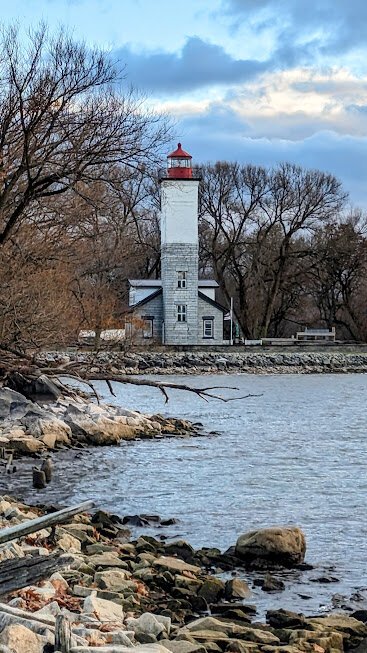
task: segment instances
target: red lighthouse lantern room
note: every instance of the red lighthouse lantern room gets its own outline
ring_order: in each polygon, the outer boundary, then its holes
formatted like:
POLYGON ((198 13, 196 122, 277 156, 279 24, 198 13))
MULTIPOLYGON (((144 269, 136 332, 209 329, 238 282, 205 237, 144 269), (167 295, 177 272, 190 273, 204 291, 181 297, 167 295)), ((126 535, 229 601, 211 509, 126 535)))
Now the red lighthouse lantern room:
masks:
POLYGON ((168 155, 167 159, 168 171, 168 177, 175 179, 192 179, 192 156, 181 148, 181 143, 178 143, 177 149, 168 155))

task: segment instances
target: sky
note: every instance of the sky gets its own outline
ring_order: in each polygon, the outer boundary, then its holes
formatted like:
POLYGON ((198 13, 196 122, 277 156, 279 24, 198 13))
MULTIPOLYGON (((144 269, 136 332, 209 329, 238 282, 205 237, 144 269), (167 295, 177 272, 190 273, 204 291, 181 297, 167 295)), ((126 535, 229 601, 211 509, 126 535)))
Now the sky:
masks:
POLYGON ((362 0, 44 0, 0 0, 0 19, 4 25, 18 21, 22 27, 33 26, 43 19, 53 30, 65 25, 77 39, 108 51, 125 77, 125 81, 146 94, 148 103, 158 111, 164 111, 175 123, 176 140, 172 142, 172 150, 179 139, 197 163, 226 160, 270 166, 286 161, 332 173, 339 178, 350 195, 350 205, 367 207, 367 1, 362 0))

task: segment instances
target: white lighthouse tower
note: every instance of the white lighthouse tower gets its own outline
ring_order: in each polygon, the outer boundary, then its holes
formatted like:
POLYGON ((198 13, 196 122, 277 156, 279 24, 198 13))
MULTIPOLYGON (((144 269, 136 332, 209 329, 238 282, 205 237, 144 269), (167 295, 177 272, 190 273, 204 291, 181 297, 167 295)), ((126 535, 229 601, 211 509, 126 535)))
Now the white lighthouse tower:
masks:
POLYGON ((163 299, 163 328, 162 339, 165 344, 197 344, 198 340, 198 196, 199 178, 193 177, 192 156, 183 150, 179 142, 177 149, 168 156, 167 174, 161 180, 161 272, 163 299))

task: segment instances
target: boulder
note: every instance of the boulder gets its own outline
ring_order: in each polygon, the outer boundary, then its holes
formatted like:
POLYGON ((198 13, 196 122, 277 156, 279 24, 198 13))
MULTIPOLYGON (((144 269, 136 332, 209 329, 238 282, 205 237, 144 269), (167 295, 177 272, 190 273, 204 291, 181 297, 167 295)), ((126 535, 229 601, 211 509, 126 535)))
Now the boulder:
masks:
POLYGON ((126 624, 129 630, 133 630, 137 638, 142 634, 146 634, 154 636, 156 638, 164 632, 169 636, 171 623, 170 618, 149 613, 144 613, 136 619, 134 618, 130 618, 126 620, 126 624))
POLYGON ((13 420, 22 418, 27 412, 32 411, 38 414, 42 414, 42 409, 32 402, 26 399, 26 397, 18 392, 9 388, 0 388, 0 418, 2 419, 9 418, 13 420))
POLYGON ((83 604, 83 613, 90 614, 96 616, 99 621, 104 622, 116 622, 123 623, 124 617, 123 611, 121 606, 113 602, 104 599, 98 598, 95 591, 93 591, 90 596, 86 597, 83 604))
POLYGON ((287 567, 291 567, 300 563, 304 560, 306 549, 306 543, 305 536, 301 529, 297 527, 273 527, 252 531, 242 535, 238 539, 235 548, 235 552, 236 556, 245 561, 252 563, 256 563, 256 561, 265 561, 270 564, 280 564, 287 567))
POLYGON ((199 590, 198 595, 204 598, 207 603, 214 603, 218 601, 224 594, 225 585, 224 582, 217 578, 208 576, 199 590))
POLYGON ((3 645, 9 648, 12 653, 43 653, 44 643, 42 639, 29 629, 19 624, 12 624, 5 627, 0 634, 0 646, 3 645))
POLYGON ((76 538, 71 535, 65 531, 57 542, 57 548, 67 553, 77 554, 81 552, 81 542, 76 538))
POLYGON ((105 571, 96 572, 94 579, 97 586, 103 589, 114 592, 122 592, 125 588, 134 586, 135 584, 128 580, 131 576, 131 572, 124 571, 118 568, 114 569, 109 569, 105 571))
POLYGON ((43 417, 39 421, 39 425, 41 433, 40 439, 44 441, 46 445, 53 449, 56 444, 70 445, 70 440, 72 436, 71 428, 64 421, 52 416, 48 419, 43 417))
POLYGON ((238 578, 233 579, 229 580, 225 583, 225 595, 226 599, 230 600, 240 598, 248 598, 251 594, 251 590, 246 582, 238 578))
POLYGON ((33 437, 29 436, 30 437, 24 436, 26 437, 16 437, 11 439, 9 443, 10 447, 16 452, 21 454, 28 455, 36 453, 43 451, 45 447, 44 443, 40 441, 33 437))
POLYGON ((174 573, 176 572, 181 574, 184 572, 190 572, 194 574, 199 574, 201 571, 200 567, 195 566, 187 563, 180 559, 169 556, 161 556, 155 560, 154 565, 168 570, 174 573))

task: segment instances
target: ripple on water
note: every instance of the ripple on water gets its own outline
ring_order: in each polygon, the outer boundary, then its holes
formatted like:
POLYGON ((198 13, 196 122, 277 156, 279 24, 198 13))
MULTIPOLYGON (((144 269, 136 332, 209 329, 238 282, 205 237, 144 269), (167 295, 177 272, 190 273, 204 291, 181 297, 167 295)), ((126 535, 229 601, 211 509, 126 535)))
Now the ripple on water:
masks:
MULTIPOLYGON (((367 376, 347 375, 264 376, 246 375, 210 377, 210 384, 238 386, 240 395, 250 392, 261 396, 224 404, 214 400, 207 403, 188 393, 173 391, 169 405, 165 406, 158 391, 141 387, 115 385, 116 399, 108 395, 104 385, 96 384, 107 401, 145 412, 175 415, 202 422, 206 431, 219 431, 220 435, 194 439, 144 441, 89 451, 81 456, 71 452, 61 453, 52 485, 37 495, 41 502, 68 503, 93 497, 100 506, 120 514, 153 513, 180 519, 179 524, 164 532, 185 537, 195 546, 218 546, 223 549, 234 543, 239 533, 262 525, 298 523, 305 530, 308 543, 307 560, 316 565, 335 566, 341 582, 330 587, 309 583, 307 574, 285 574, 286 584, 293 587, 275 599, 255 594, 260 604, 265 600, 268 607, 281 601, 282 606, 312 612, 323 602, 329 604, 332 593, 350 594, 364 583, 367 485, 365 469, 367 456, 365 399, 367 376), (308 601, 301 599, 297 594, 312 595, 308 601)), ((2 487, 19 494, 26 500, 34 502, 34 491, 30 491, 31 461, 27 474, 2 480, 2 487)), ((208 377, 185 377, 184 383, 208 386, 208 377)), ((183 378, 176 376, 168 379, 179 382, 183 378)))

